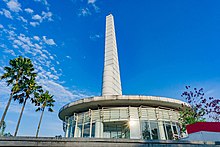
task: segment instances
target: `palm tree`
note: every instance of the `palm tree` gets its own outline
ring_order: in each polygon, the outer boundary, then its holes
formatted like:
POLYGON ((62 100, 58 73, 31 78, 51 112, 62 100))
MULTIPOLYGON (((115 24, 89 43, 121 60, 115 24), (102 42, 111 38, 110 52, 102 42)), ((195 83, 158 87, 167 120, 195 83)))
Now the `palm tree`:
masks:
POLYGON ((4 120, 1 128, 0 126, 0 132, 1 130, 0 135, 0 136, 4 136, 4 132, 6 127, 6 124, 4 120))
POLYGON ((5 72, 1 77, 0 75, 0 80, 6 80, 7 86, 12 86, 11 90, 10 97, 7 104, 3 114, 0 122, 0 126, 2 126, 3 123, 8 110, 10 104, 13 96, 21 90, 21 86, 22 78, 25 76, 29 77, 34 70, 33 65, 30 59, 19 56, 19 57, 12 60, 10 60, 9 65, 11 65, 4 68, 5 72))
POLYGON ((43 92, 39 94, 39 93, 36 92, 35 95, 35 105, 39 107, 36 109, 36 113, 38 111, 42 111, 41 114, 40 119, 37 130, 36 135, 37 138, 39 133, 41 123, 45 108, 48 107, 48 111, 51 112, 53 112, 52 106, 53 108, 54 104, 52 104, 56 101, 53 99, 53 95, 49 94, 49 91, 46 91, 44 94, 43 92))
POLYGON ((16 129, 14 135, 15 137, 17 134, 20 123, 23 113, 27 100, 37 91, 40 91, 41 90, 41 86, 38 86, 36 83, 35 79, 37 75, 36 73, 32 73, 30 78, 28 78, 24 76, 23 79, 21 86, 21 91, 19 91, 19 93, 13 96, 14 100, 18 100, 20 104, 23 104, 20 114, 17 124, 16 129))

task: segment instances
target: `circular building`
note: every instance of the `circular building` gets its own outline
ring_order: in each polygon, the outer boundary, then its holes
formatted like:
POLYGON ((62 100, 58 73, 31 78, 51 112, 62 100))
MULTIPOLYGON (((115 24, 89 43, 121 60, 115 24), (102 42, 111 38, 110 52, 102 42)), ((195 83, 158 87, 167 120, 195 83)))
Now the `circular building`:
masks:
POLYGON ((113 16, 111 14, 106 17, 105 53, 105 58, 102 88, 102 96, 85 98, 68 104, 62 107, 59 112, 59 117, 63 122, 63 126, 65 134, 65 137, 112 138, 144 139, 151 140, 172 140, 180 137, 180 124, 178 123, 179 113, 182 104, 188 105, 187 104, 179 100, 169 98, 152 96, 130 95, 122 95, 120 75, 116 41, 113 16))

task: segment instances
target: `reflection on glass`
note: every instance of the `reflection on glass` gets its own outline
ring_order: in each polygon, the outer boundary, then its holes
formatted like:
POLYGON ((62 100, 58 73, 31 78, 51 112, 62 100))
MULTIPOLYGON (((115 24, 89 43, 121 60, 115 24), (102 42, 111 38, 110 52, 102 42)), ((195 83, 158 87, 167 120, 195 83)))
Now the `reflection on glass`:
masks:
POLYGON ((92 123, 92 127, 91 136, 93 139, 95 136, 95 123, 92 123))
POLYGON ((166 139, 171 140, 173 140, 173 134, 170 122, 166 122, 163 124, 164 128, 166 137, 166 139))
POLYGON ((74 137, 75 129, 75 122, 76 121, 72 120, 71 127, 70 137, 74 137))
POLYGON ((142 138, 144 139, 151 140, 151 139, 155 140, 159 139, 159 134, 158 123, 155 121, 149 121, 149 122, 146 120, 141 122, 142 138))
POLYGON ((88 123, 84 124, 84 126, 83 137, 87 138, 90 137, 90 123, 88 123))
POLYGON ((178 134, 176 124, 174 123, 172 123, 173 130, 174 134, 178 134))
POLYGON ((151 120, 150 124, 151 130, 151 135, 153 140, 159 139, 158 127, 158 123, 156 122, 152 122, 151 120))
POLYGON ((126 122, 118 122, 116 123, 112 122, 110 123, 104 123, 104 138, 129 138, 130 136, 129 132, 129 128, 127 127, 126 122))
POLYGON ((150 134, 149 127, 149 123, 146 121, 142 121, 142 125, 141 123, 142 129, 142 138, 145 139, 150 140, 151 139, 150 134))
POLYGON ((78 124, 77 129, 77 137, 82 137, 82 124, 78 124))

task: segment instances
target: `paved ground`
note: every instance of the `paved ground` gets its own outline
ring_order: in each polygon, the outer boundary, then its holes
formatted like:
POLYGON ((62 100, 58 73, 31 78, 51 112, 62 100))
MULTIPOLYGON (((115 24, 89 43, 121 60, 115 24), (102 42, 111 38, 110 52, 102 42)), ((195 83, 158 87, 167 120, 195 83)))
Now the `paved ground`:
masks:
POLYGON ((60 146, 87 147, 137 147, 187 147, 205 147, 218 146, 220 147, 220 140, 219 142, 215 142, 185 141, 152 141, 140 140, 120 139, 114 139, 94 138, 69 138, 41 137, 37 138, 33 137, 0 137, 0 146, 55 146, 60 146))

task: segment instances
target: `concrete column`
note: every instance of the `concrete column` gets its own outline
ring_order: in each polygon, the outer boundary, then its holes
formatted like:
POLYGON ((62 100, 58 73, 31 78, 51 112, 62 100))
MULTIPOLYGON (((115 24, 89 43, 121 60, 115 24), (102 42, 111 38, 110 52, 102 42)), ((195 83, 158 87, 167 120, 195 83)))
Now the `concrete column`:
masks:
POLYGON ((140 124, 138 112, 138 108, 135 108, 129 107, 129 112, 130 118, 128 124, 129 122, 130 132, 130 139, 141 139, 141 135, 140 124))
POLYGON ((103 123, 100 121, 96 121, 95 124, 95 138, 102 138, 103 136, 103 123))
POLYGON ((78 137, 78 115, 74 116, 76 117, 75 128, 74 133, 74 137, 78 137))
POLYGON ((82 129, 78 127, 77 128, 77 137, 82 137, 82 129))
POLYGON ((67 128, 66 132, 65 137, 69 137, 70 127, 70 122, 69 124, 70 119, 68 118, 67 124, 67 128))
POLYGON ((161 140, 166 140, 165 133, 163 125, 163 122, 162 121, 158 121, 158 124, 160 137, 161 140))

